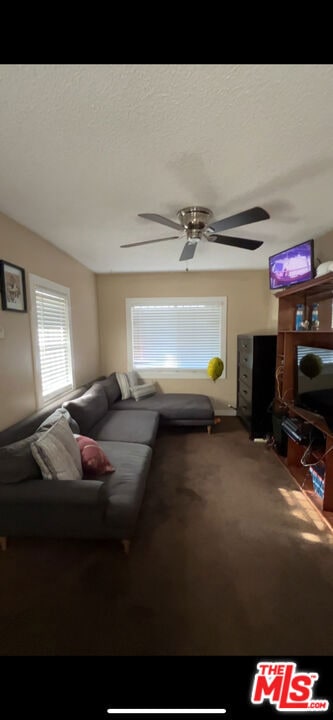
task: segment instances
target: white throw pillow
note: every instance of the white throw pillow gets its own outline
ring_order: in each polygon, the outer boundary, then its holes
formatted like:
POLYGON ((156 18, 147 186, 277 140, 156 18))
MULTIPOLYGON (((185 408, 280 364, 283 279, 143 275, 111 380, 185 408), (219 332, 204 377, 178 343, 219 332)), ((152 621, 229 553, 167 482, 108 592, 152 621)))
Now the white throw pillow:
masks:
POLYGON ((140 385, 141 383, 140 378, 137 372, 138 371, 132 370, 127 373, 127 375, 130 387, 131 388, 137 385, 140 385))
POLYGON ((33 456, 40 468, 44 479, 73 480, 77 480, 82 478, 82 468, 80 450, 66 419, 61 417, 50 429, 42 433, 38 439, 31 444, 31 451, 33 456))
POLYGON ((137 385, 133 387, 132 388, 132 395, 135 399, 137 401, 144 398, 152 395, 156 393, 156 387, 155 383, 146 383, 148 384, 137 385))
POLYGON ((126 373, 116 373, 116 377, 118 382, 121 393, 122 401, 131 397, 131 393, 129 381, 128 377, 126 373))

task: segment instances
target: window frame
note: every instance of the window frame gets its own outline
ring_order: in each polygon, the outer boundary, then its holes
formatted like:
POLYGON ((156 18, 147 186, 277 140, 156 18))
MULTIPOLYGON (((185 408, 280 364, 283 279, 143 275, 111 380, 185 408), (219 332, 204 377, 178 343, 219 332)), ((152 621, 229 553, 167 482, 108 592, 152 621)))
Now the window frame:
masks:
POLYGON ((41 408, 45 407, 57 399, 63 398, 76 387, 75 378, 75 372, 73 346, 72 319, 70 289, 67 287, 49 280, 40 276, 30 273, 29 278, 30 302, 31 307, 30 320, 31 328, 32 350, 37 407, 41 408), (72 380, 71 383, 52 393, 48 394, 46 398, 43 396, 42 387, 42 378, 38 338, 38 331, 36 293, 37 289, 49 291, 65 296, 67 305, 68 323, 68 332, 70 349, 71 371, 72 380))
POLYGON ((158 305, 183 304, 193 305, 216 302, 221 304, 221 334, 220 339, 221 343, 219 357, 223 360, 224 368, 220 380, 226 379, 227 353, 227 296, 206 296, 204 297, 172 297, 126 298, 126 326, 127 348, 127 361, 128 371, 136 370, 142 378, 171 379, 205 379, 210 380, 206 369, 189 370, 168 368, 167 370, 162 370, 158 368, 145 369, 137 368, 133 365, 132 342, 132 333, 131 310, 134 305, 158 305))

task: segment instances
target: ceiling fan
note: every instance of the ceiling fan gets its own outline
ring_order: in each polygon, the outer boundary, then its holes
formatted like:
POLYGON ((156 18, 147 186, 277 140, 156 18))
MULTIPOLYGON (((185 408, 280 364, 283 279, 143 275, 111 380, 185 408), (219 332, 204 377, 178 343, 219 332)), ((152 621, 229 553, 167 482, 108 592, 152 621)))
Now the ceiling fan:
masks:
POLYGON ((260 207, 255 207, 220 220, 212 221, 213 215, 211 210, 205 207, 193 206, 180 209, 177 214, 180 222, 176 222, 158 214, 150 213, 139 213, 140 217, 171 227, 179 231, 180 235, 127 244, 120 247, 125 248, 170 240, 177 239, 184 234, 187 239, 179 260, 184 261, 192 259, 199 241, 204 238, 208 241, 248 250, 254 250, 260 247, 264 242, 217 234, 217 233, 236 227, 264 220, 270 217, 267 211, 260 207))

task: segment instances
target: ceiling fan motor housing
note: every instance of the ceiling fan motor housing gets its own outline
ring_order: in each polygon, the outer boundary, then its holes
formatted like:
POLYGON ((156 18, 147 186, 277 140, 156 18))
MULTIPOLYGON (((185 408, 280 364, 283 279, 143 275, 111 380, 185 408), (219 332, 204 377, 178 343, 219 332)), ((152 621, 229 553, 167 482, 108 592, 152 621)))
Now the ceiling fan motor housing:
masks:
POLYGON ((177 214, 181 223, 182 223, 187 232, 187 237, 200 239, 203 232, 209 225, 209 223, 213 215, 212 211, 208 208, 196 206, 192 206, 179 210, 177 214))

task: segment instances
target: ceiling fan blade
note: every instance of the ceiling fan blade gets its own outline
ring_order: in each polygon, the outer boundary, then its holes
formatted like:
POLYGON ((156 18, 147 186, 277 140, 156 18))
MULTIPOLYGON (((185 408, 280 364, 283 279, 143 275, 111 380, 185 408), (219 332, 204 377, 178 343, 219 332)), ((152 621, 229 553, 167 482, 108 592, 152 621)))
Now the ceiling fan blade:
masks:
POLYGON ((260 207, 254 207, 242 212, 214 222, 211 224, 209 229, 213 230, 214 232, 218 232, 260 221, 271 218, 267 211, 260 207))
POLYGON ((123 248, 127 248, 130 247, 143 245, 165 241, 173 239, 178 239, 179 236, 174 236, 172 237, 168 237, 139 242, 122 245, 119 247, 123 248))
POLYGON ((212 242, 216 242, 220 244, 224 244, 230 246, 250 250, 254 250, 260 247, 264 243, 261 241, 247 239, 228 236, 224 236, 214 234, 214 235, 207 236, 207 239, 212 242))
POLYGON ((178 230, 184 230, 183 225, 182 225, 162 216, 158 214, 150 213, 142 213, 137 216, 142 217, 149 220, 171 227, 178 230))
POLYGON ((188 241, 188 242, 185 243, 183 250, 179 259, 179 261, 184 261, 192 259, 194 255, 196 250, 197 244, 196 242, 194 243, 188 241))

